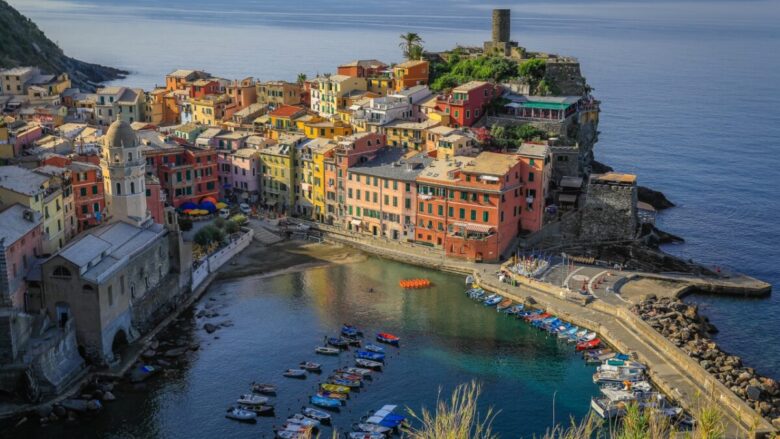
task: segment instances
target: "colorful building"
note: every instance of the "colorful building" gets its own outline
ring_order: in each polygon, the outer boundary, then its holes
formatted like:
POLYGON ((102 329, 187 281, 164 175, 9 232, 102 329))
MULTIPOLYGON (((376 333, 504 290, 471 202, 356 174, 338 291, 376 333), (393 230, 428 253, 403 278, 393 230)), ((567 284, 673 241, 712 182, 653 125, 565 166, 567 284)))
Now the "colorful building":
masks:
POLYGON ((439 97, 437 101, 437 110, 450 116, 451 125, 457 127, 470 127, 484 115, 488 104, 500 94, 500 89, 493 84, 482 81, 471 81, 453 89, 450 94, 439 97))
POLYGON ((165 76, 166 84, 166 90, 170 91, 185 90, 189 87, 191 83, 199 79, 207 78, 211 76, 208 73, 200 71, 179 69, 165 76))
POLYGON ((444 249, 446 256, 476 261, 497 261, 510 246, 520 230, 520 221, 518 209, 523 203, 521 171, 522 164, 516 155, 487 152, 482 152, 476 157, 456 157, 452 160, 437 160, 417 176, 418 189, 417 224, 414 237, 418 242, 444 249))
POLYGON ((261 163, 259 150, 251 148, 243 148, 235 151, 220 151, 218 154, 220 193, 226 196, 233 197, 242 201, 256 202, 260 194, 260 177, 261 163))
POLYGON ((194 98, 190 100, 192 115, 192 122, 208 125, 217 125, 224 120, 226 113, 226 107, 230 102, 230 98, 226 95, 207 95, 200 99, 194 98))
POLYGON ((424 85, 428 84, 429 76, 429 65, 428 61, 422 60, 411 60, 395 65, 393 68, 393 76, 395 84, 395 90, 400 91, 404 89, 419 85, 424 85))
POLYGON ((303 93, 303 89, 301 85, 297 83, 292 83, 284 81, 268 81, 256 84, 256 102, 278 107, 284 105, 296 105, 301 104, 301 97, 303 93))
POLYGON ((306 110, 302 107, 298 106, 282 105, 276 109, 269 113, 270 123, 270 128, 277 132, 290 132, 299 131, 296 120, 307 114, 306 110))
POLYGON ((145 120, 146 98, 145 92, 141 89, 132 89, 124 87, 105 87, 97 90, 97 99, 95 105, 95 111, 94 115, 95 121, 98 125, 106 126, 111 124, 114 120, 120 120, 129 123, 145 120))
POLYGON ((317 119, 303 123, 303 133, 307 138, 312 139, 324 137, 325 138, 332 138, 351 135, 354 131, 351 125, 348 124, 339 120, 324 120, 318 117, 317 119))
POLYGON ((326 161, 332 161, 337 144, 333 139, 323 138, 317 138, 306 143, 302 151, 303 157, 299 163, 310 160, 310 163, 304 165, 304 181, 311 186, 304 186, 301 183, 301 193, 308 198, 313 206, 312 218, 317 221, 325 221, 327 209, 326 200, 326 177, 325 175, 326 161), (309 176, 311 179, 310 183, 308 180, 309 176))
POLYGON ((337 67, 337 74, 340 75, 351 76, 363 78, 369 78, 382 75, 388 67, 385 63, 374 59, 368 60, 355 60, 337 67))
POLYGON ((533 232, 540 230, 544 224, 544 213, 552 171, 551 170, 551 149, 546 143, 524 143, 517 149, 517 155, 522 165, 521 172, 523 203, 517 207, 519 215, 513 212, 513 216, 519 216, 521 222, 519 226, 520 231, 533 232))
POLYGON ((262 178, 261 183, 262 199, 265 206, 281 213, 286 213, 293 209, 296 203, 296 175, 295 156, 298 146, 307 140, 305 136, 292 134, 282 134, 276 144, 260 150, 260 159, 262 166, 262 178))
POLYGON ((42 244, 43 230, 41 214, 21 204, 13 204, 5 207, 0 213, 0 256, 3 262, 0 266, 5 272, 0 277, 5 282, 0 298, 0 305, 4 307, 10 307, 22 310, 26 309, 25 296, 27 285, 25 281, 25 276, 34 263, 36 258, 42 254, 42 244))
POLYGON ((426 150, 425 145, 427 134, 427 130, 437 126, 438 122, 427 120, 420 122, 416 122, 396 120, 381 127, 381 131, 386 134, 387 142, 388 146, 401 147, 405 149, 420 151, 421 152, 426 150))
POLYGON ((357 77, 342 75, 329 75, 316 78, 317 85, 316 89, 311 89, 311 101, 310 108, 322 116, 327 117, 335 115, 340 108, 346 107, 346 98, 354 91, 366 91, 366 79, 357 77))
POLYGON ((414 240, 414 223, 417 194, 416 185, 416 177, 433 159, 423 154, 404 159, 404 151, 396 148, 382 148, 372 159, 355 165, 347 170, 346 188, 347 194, 346 200, 348 220, 346 226, 349 230, 359 233, 396 240, 414 240))

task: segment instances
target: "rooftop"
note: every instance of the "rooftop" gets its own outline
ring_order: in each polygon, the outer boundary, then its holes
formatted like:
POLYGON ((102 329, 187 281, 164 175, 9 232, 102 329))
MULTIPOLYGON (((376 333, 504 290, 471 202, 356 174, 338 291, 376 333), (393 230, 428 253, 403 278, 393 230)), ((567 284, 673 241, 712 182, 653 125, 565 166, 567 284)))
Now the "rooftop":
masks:
POLYGON ((38 69, 33 67, 27 66, 21 66, 19 67, 15 67, 7 69, 0 70, 0 75, 20 75, 32 72, 33 71, 38 69))
POLYGON ((394 120, 382 126, 385 128, 395 128, 417 130, 423 130, 432 128, 438 125, 439 122, 431 120, 426 120, 422 122, 417 122, 401 120, 394 120))
POLYGON ((288 118, 293 116, 303 111, 305 111, 304 108, 297 106, 283 105, 270 113, 270 116, 275 117, 279 117, 288 118))
POLYGON ((453 92, 457 92, 459 93, 464 92, 468 92, 483 86, 489 84, 488 82, 484 81, 471 81, 453 88, 453 92))
POLYGON ((375 157, 367 162, 349 168, 349 172, 364 175, 369 175, 382 178, 412 182, 434 159, 423 153, 418 154, 408 158, 404 158, 405 151, 398 148, 384 148, 379 151, 375 157))
POLYGON ((465 158, 465 164, 462 168, 464 172, 476 174, 484 174, 498 176, 502 176, 508 173, 518 162, 517 156, 510 154, 506 154, 484 151, 474 158, 465 158))
POLYGON ((139 227, 123 222, 117 222, 98 227, 85 232, 63 248, 56 256, 60 256, 78 266, 79 266, 82 278, 97 283, 127 263, 127 259, 151 245, 166 233, 162 225, 154 224, 147 228, 139 227))
POLYGON ((519 146, 517 150, 517 154, 526 157, 545 159, 549 152, 549 146, 545 143, 529 143, 522 143, 520 147, 519 146))
POLYGON ((433 160, 419 175, 419 177, 431 180, 446 182, 453 182, 457 181, 456 174, 452 171, 457 171, 460 167, 462 163, 457 159, 464 160, 470 160, 473 158, 456 156, 453 160, 433 160))
POLYGON ((41 223, 41 214, 33 211, 19 204, 13 204, 0 213, 0 224, 2 224, 2 228, 0 228, 0 242, 3 242, 5 247, 7 247, 19 240, 41 223))
POLYGON ((424 60, 410 60, 405 62, 395 65, 395 68, 408 68, 416 66, 423 64, 427 64, 428 62, 424 60))
POLYGON ((382 62, 375 59, 370 59, 368 60, 354 60, 344 64, 343 64, 338 67, 354 67, 361 66, 359 67, 381 68, 386 67, 386 64, 382 62))
POLYGON ((168 76, 172 77, 181 78, 185 78, 189 76, 195 72, 194 70, 178 69, 180 70, 176 70, 168 75, 168 76))
POLYGON ((636 184, 637 178, 635 174, 629 174, 610 172, 611 173, 599 174, 595 174, 591 176, 591 182, 595 182, 599 183, 632 185, 636 184))
POLYGON ((44 176, 27 169, 16 166, 0 166, 0 187, 8 190, 26 195, 34 195, 42 191, 41 186, 49 180, 49 177, 44 176))

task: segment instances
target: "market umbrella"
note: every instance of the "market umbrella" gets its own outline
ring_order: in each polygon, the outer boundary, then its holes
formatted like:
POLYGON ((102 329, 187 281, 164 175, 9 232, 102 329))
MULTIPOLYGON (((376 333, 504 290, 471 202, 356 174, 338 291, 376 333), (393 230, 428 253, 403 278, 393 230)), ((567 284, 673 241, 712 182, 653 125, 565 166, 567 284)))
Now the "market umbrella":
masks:
POLYGON ((201 204, 205 202, 208 202, 215 205, 217 204, 217 202, 216 198, 209 196, 207 197, 205 197, 200 200, 201 204))
POLYGON ((208 201, 201 201, 199 208, 206 211, 210 213, 216 212, 217 209, 216 204, 208 201))
POLYGON ((218 202, 216 205, 217 208, 219 209, 223 209, 228 207, 228 204, 227 204, 223 202, 218 202))
POLYGON ((188 215, 192 214, 193 210, 191 209, 186 209, 182 211, 184 212, 183 213, 188 215))
POLYGON ((190 210, 197 209, 198 207, 198 205, 193 202, 189 201, 187 201, 180 206, 180 209, 185 210, 190 210))

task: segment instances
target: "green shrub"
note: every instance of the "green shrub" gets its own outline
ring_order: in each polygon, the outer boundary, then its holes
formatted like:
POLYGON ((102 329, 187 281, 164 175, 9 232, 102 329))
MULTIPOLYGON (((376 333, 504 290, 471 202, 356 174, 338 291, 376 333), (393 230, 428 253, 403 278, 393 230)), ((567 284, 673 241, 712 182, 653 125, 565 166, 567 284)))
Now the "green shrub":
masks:
POLYGON ((236 214, 230 218, 230 221, 234 222, 239 225, 241 226, 246 224, 248 220, 246 216, 242 214, 236 214))
POLYGON ((181 231, 188 231, 192 229, 193 225, 193 221, 189 218, 184 217, 180 217, 178 220, 179 227, 181 231))
POLYGON ((227 234, 231 234, 236 233, 240 231, 240 225, 237 223, 231 220, 232 221, 227 221, 225 225, 224 230, 227 234))

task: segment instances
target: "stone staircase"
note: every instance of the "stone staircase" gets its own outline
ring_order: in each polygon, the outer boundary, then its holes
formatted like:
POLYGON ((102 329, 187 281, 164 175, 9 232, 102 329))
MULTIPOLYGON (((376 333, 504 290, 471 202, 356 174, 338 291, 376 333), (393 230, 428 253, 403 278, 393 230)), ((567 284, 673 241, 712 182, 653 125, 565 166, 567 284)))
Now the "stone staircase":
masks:
POLYGON ((248 225, 254 232, 254 239, 259 242, 265 245, 269 246, 277 243, 285 239, 274 233, 262 225, 261 221, 255 220, 250 220, 248 225))

